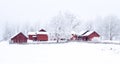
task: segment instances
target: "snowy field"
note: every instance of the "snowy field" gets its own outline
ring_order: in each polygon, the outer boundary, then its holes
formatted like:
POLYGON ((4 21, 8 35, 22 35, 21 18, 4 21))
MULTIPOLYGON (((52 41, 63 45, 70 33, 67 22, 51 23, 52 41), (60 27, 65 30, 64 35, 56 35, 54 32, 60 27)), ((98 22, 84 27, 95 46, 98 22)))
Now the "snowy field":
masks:
POLYGON ((72 42, 61 44, 34 44, 24 45, 12 44, 8 44, 8 42, 4 41, 0 43, 0 64, 120 64, 120 45, 108 44, 96 44, 90 43, 76 42, 72 42))

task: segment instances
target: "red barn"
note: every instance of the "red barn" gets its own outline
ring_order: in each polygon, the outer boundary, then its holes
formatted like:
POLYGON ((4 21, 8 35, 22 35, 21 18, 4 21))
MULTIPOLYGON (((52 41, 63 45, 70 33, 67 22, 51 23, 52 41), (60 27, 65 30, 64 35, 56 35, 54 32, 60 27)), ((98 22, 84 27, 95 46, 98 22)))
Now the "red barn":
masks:
POLYGON ((78 36, 78 39, 85 41, 90 41, 95 37, 100 37, 100 36, 97 32, 93 31, 87 31, 80 36, 78 36))
POLYGON ((48 41, 48 33, 43 29, 41 29, 41 31, 40 29, 38 33, 37 31, 37 40, 40 41, 48 41))
POLYGON ((11 42, 14 43, 27 43, 27 37, 21 32, 11 38, 11 42))
POLYGON ((37 32, 29 32, 28 35, 29 40, 38 41, 48 41, 48 36, 47 32, 43 29, 42 29, 37 32))
POLYGON ((95 37, 100 37, 100 36, 97 32, 93 31, 83 31, 85 32, 81 31, 79 35, 72 35, 71 41, 72 40, 79 40, 86 41, 90 41, 95 37))

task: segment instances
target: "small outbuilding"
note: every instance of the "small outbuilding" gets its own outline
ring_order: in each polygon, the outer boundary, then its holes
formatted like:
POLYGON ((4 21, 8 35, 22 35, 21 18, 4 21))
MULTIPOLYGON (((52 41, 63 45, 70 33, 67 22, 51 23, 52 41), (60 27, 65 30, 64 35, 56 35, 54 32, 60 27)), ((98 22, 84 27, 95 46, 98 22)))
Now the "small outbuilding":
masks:
POLYGON ((42 29, 36 32, 29 32, 28 35, 28 39, 34 41, 48 41, 48 32, 47 34, 46 30, 42 29))
POLYGON ((23 43, 27 43, 27 39, 29 39, 21 32, 17 34, 11 38, 11 42, 14 43, 19 43, 19 44, 23 43))
POLYGON ((93 31, 87 31, 82 34, 83 35, 78 36, 79 41, 80 40, 87 41, 92 41, 92 39, 96 37, 100 37, 100 36, 97 32, 93 31))
POLYGON ((37 40, 40 41, 48 41, 48 33, 43 29, 42 29, 38 31, 37 34, 37 40))
POLYGON ((86 30, 88 31, 81 31, 80 34, 72 34, 71 40, 77 40, 86 41, 90 41, 94 38, 96 37, 100 37, 100 36, 97 32, 93 31, 86 30))
POLYGON ((35 32, 29 32, 28 35, 28 39, 31 40, 36 41, 37 40, 37 36, 35 32))

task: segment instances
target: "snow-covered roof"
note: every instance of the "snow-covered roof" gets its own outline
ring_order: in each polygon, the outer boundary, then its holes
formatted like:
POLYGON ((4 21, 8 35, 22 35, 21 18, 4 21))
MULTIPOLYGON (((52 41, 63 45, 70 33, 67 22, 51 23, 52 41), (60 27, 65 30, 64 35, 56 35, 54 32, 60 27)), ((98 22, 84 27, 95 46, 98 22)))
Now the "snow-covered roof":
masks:
POLYGON ((90 31, 86 32, 83 36, 87 36, 93 33, 95 31, 90 31))
POLYGON ((36 33, 34 32, 28 32, 28 35, 36 35, 36 33))
POLYGON ((49 34, 46 32, 42 32, 36 31, 38 32, 28 32, 28 35, 32 35, 41 34, 49 34))
POLYGON ((87 31, 81 31, 77 34, 80 35, 81 35, 85 33, 87 31))
POLYGON ((14 38, 15 36, 19 34, 20 33, 15 33, 14 35, 9 38, 14 38))
POLYGON ((71 34, 81 35, 87 31, 82 31, 78 32, 72 31, 71 34))
POLYGON ((17 36, 17 35, 21 33, 26 37, 26 35, 25 35, 21 32, 17 33, 16 33, 12 36, 9 38, 13 38, 17 36))
POLYGON ((46 32, 36 32, 36 34, 49 34, 46 32))

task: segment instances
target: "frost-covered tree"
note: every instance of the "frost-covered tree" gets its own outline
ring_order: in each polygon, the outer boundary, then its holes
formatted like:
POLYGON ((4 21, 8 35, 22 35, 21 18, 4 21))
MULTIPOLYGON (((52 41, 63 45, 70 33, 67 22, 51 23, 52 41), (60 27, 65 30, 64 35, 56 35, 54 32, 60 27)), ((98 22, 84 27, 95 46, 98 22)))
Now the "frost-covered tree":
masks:
POLYGON ((108 16, 104 18, 103 18, 101 22, 100 27, 98 28, 100 31, 100 32, 104 38, 105 39, 107 39, 112 40, 116 38, 116 36, 120 35, 119 34, 120 24, 119 25, 120 21, 116 16, 108 16))
POLYGON ((94 23, 92 21, 88 21, 86 22, 85 22, 84 26, 85 30, 94 30, 94 23))
POLYGON ((4 26, 3 31, 3 40, 7 40, 11 38, 10 37, 14 34, 14 26, 10 24, 8 24, 10 23, 6 21, 3 26, 4 26))
POLYGON ((60 38, 64 37, 67 38, 68 34, 78 26, 80 25, 78 20, 77 17, 72 14, 67 12, 68 13, 60 13, 52 18, 52 21, 50 22, 50 26, 52 26, 53 32, 55 35, 56 40, 57 38, 57 42, 59 42, 60 38))

